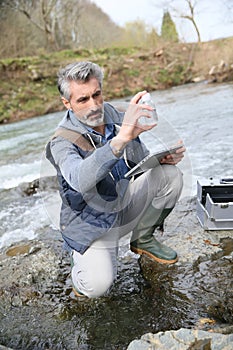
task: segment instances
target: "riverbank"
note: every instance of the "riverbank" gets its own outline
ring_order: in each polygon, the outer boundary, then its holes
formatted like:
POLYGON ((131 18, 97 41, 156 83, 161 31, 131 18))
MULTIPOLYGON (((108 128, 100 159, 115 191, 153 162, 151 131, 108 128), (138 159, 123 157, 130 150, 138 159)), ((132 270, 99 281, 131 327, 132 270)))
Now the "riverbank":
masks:
MULTIPOLYGON (((34 349, 73 350, 78 349, 126 349, 132 340, 140 338, 144 333, 155 333, 168 330, 189 329, 193 331, 190 341, 191 346, 197 330, 208 331, 215 334, 232 334, 233 306, 232 282, 233 242, 233 231, 204 231, 196 218, 196 197, 186 197, 179 202, 167 220, 163 236, 159 231, 155 233, 159 240, 177 250, 180 260, 173 265, 158 264, 144 256, 138 260, 138 256, 131 252, 128 245, 129 237, 122 241, 119 252, 118 274, 116 282, 109 294, 97 299, 78 298, 73 294, 70 276, 70 262, 68 254, 62 250, 62 243, 60 233, 50 227, 40 239, 21 242, 0 250, 0 310, 1 314, 0 323, 0 344, 17 350, 34 349), (47 238, 53 234, 53 240, 47 238)), ((37 192, 38 182, 20 185, 17 193, 32 196, 37 192)), ((50 188, 50 181, 44 180, 43 189, 50 188)), ((187 341, 186 332, 179 332, 179 339, 183 335, 187 341)), ((153 336, 150 336, 151 343, 147 340, 148 348, 153 342, 153 336)), ((146 339, 145 335, 140 343, 141 349, 146 339)), ((132 344, 129 349, 139 349, 132 344)))
POLYGON ((113 48, 98 50, 89 50, 63 51, 52 54, 38 56, 0 60, 0 73, 1 79, 0 94, 1 98, 0 105, 0 123, 7 123, 59 111, 63 109, 56 87, 56 75, 59 68, 73 61, 88 60, 95 62, 104 68, 105 77, 104 86, 104 96, 106 100, 130 96, 143 89, 150 91, 161 90, 171 87, 190 83, 204 81, 212 83, 233 81, 233 56, 231 48, 233 44, 233 37, 199 44, 168 44, 164 43, 157 47, 148 49, 136 48, 113 48))

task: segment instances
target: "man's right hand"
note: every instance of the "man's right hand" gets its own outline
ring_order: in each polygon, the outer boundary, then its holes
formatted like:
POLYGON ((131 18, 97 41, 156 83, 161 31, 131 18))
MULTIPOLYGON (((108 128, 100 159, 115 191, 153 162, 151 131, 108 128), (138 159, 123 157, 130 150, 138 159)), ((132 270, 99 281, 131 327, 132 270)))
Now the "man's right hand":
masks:
MULTIPOLYGON (((151 125, 143 125, 138 122, 139 118, 143 116, 147 116, 144 110, 152 111, 153 109, 151 106, 137 104, 141 97, 147 93, 147 91, 143 91, 137 93, 131 100, 128 108, 125 114, 122 125, 118 134, 111 141, 111 145, 114 149, 118 151, 122 151, 127 144, 141 134, 141 133, 149 130, 156 126, 156 123, 151 125)), ((148 112, 148 118, 150 118, 150 114, 148 112)))

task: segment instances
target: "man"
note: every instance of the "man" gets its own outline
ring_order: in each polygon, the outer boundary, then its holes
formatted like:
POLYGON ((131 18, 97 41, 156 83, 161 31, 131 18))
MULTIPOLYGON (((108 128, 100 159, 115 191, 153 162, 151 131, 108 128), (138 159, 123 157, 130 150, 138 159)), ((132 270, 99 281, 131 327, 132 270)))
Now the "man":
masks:
POLYGON ((148 126, 140 124, 139 119, 142 115, 150 117, 151 106, 137 104, 146 91, 139 92, 132 98, 126 113, 117 111, 112 105, 103 101, 102 91, 103 75, 101 68, 92 62, 77 62, 67 66, 58 73, 58 88, 67 111, 54 136, 47 147, 47 157, 56 168, 62 201, 60 224, 62 235, 71 253, 72 267, 71 273, 73 288, 76 294, 91 297, 98 297, 108 291, 116 275, 118 239, 132 231, 130 246, 132 251, 139 254, 146 254, 156 261, 163 263, 176 263, 177 255, 174 250, 158 242, 153 235, 155 228, 161 226, 164 220, 174 207, 180 195, 182 188, 182 174, 175 165, 182 159, 185 148, 183 147, 175 153, 164 158, 159 166, 146 172, 134 179, 128 179, 124 177, 128 170, 146 156, 149 152, 139 138, 141 133, 152 129, 156 124, 148 126))

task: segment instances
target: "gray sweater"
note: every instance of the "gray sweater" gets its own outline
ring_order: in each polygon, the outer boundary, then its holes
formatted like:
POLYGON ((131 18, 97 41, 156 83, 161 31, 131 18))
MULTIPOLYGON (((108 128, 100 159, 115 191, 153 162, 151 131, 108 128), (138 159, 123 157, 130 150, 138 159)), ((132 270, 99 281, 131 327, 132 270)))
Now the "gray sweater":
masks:
MULTIPOLYGON (((83 135, 94 147, 94 151, 90 152, 85 151, 62 136, 58 136, 49 143, 47 155, 48 158, 56 168, 60 187, 60 193, 62 200, 60 223, 62 234, 69 247, 83 253, 90 245, 93 241, 106 233, 114 224, 120 204, 123 199, 123 195, 128 185, 128 181, 121 175, 120 181, 114 177, 114 171, 122 160, 114 155, 109 142, 102 144, 102 136, 91 131, 77 119, 71 111, 67 111, 63 119, 57 127, 71 130, 83 135)), ((144 144, 137 138, 129 143, 126 148, 124 154, 127 165, 132 166, 140 161, 143 157, 149 153, 144 144)), ((104 103, 104 119, 106 124, 113 124, 116 132, 121 124, 124 114, 116 110, 113 106, 108 103, 104 103)))

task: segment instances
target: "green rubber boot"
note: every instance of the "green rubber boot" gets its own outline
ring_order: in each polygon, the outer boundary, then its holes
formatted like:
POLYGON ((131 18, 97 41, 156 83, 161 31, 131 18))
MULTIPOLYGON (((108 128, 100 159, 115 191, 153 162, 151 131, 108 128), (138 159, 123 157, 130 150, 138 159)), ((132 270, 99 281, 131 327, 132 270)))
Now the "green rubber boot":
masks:
POLYGON ((173 209, 164 209, 162 212, 154 208, 151 204, 148 208, 146 212, 137 226, 133 231, 133 234, 131 240, 130 247, 133 252, 140 255, 145 254, 154 260, 160 263, 171 264, 175 263, 178 259, 177 254, 174 250, 159 242, 155 238, 153 234, 155 229, 163 224, 164 220, 173 209))

